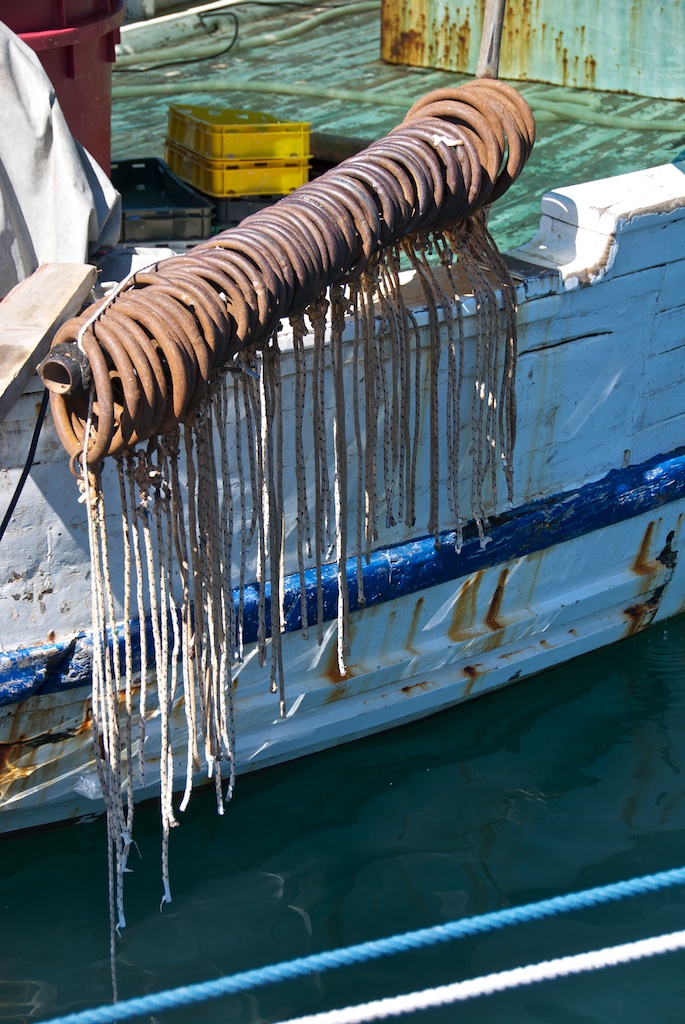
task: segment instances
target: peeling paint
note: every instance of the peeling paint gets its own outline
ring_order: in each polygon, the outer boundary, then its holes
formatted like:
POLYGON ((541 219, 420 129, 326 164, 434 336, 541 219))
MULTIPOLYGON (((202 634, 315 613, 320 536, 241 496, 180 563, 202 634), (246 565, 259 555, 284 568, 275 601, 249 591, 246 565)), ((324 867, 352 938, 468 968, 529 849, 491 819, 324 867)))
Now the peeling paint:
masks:
MULTIPOLYGON (((670 531, 667 536, 665 545, 656 560, 664 566, 671 569, 675 568, 678 557, 678 551, 672 550, 672 544, 675 538, 675 531, 670 531)), ((679 516, 679 523, 681 517, 679 516)))
POLYGON ((626 637, 632 636, 648 626, 653 620, 658 610, 665 585, 661 585, 647 601, 627 607, 623 613, 627 621, 626 637))
MULTIPOLYGON (((348 663, 345 677, 339 671, 335 641, 336 571, 324 576, 325 608, 330 609, 324 649, 296 634, 296 614, 289 618, 283 639, 303 674, 297 684, 309 694, 296 716, 298 730, 305 719, 303 735, 318 735, 318 715, 328 716, 334 743, 354 729, 363 731, 367 710, 375 723, 414 696, 422 714, 511 680, 587 649, 604 577, 598 576, 598 589, 588 587, 583 559, 567 573, 569 542, 587 558, 602 552, 606 528, 622 530, 629 543, 615 544, 611 560, 597 566, 612 583, 612 593, 624 595, 602 621, 611 620, 615 638, 637 632, 663 613, 662 604, 679 561, 675 543, 682 523, 668 503, 685 500, 685 450, 647 462, 611 472, 607 477, 574 491, 546 498, 490 519, 489 543, 482 547, 476 529, 467 529, 459 552, 447 533, 437 549, 432 537, 374 553, 363 567, 366 604, 359 619, 356 587, 351 586, 353 663, 348 663), (560 564, 563 570, 557 587, 554 575, 560 564), (669 519, 678 528, 666 532, 669 519)), ((77 636, 68 643, 48 643, 18 652, 0 652, 0 803, 9 818, 20 818, 36 791, 45 805, 57 786, 65 807, 83 806, 73 797, 84 771, 92 774, 91 709, 88 690, 91 645, 87 636, 77 636)), ((251 734, 249 768, 286 759, 298 752, 280 754, 270 729, 287 736, 289 722, 276 722, 256 659, 246 658, 239 675, 242 722, 258 719, 251 734), (257 712, 268 707, 269 720, 260 723, 257 712), (260 760, 253 754, 268 737, 260 760)), ((298 575, 286 580, 288 608, 299 609, 298 575)), ((245 603, 246 644, 254 631, 250 592, 245 603)), ((152 706, 145 759, 153 758, 155 710, 152 706)), ((181 698, 175 702, 175 726, 182 740, 184 715, 181 698)), ((356 561, 349 560, 350 581, 356 579, 356 561)))
POLYGON ((677 562, 678 552, 671 549, 676 532, 670 531, 666 539, 666 544, 655 560, 651 563, 645 560, 653 537, 655 523, 650 521, 645 532, 636 562, 632 567, 632 571, 639 575, 653 576, 658 572, 660 581, 645 601, 636 603, 624 609, 623 614, 627 621, 626 636, 631 636, 650 625, 658 611, 665 592, 672 578, 677 562))

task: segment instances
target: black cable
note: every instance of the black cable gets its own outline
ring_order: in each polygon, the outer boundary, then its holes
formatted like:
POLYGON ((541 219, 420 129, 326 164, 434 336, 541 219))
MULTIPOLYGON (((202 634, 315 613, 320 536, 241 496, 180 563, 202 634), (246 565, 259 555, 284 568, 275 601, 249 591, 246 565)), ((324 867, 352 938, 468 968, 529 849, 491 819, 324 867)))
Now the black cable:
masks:
POLYGON ((239 20, 236 14, 231 11, 220 12, 226 14, 232 17, 234 21, 234 34, 228 46, 218 52, 195 58, 180 58, 176 60, 141 67, 113 68, 113 72, 126 73, 132 72, 137 73, 143 73, 180 65, 186 65, 203 62, 209 60, 214 60, 229 53, 235 45, 238 39, 239 33, 239 20))
POLYGON ((45 389, 26 461, 22 473, 0 527, 0 541, 1 541, 18 502, 32 465, 45 416, 48 404, 49 392, 45 389))
MULTIPOLYGON (((344 7, 347 3, 323 3, 310 0, 235 0, 230 7, 251 5, 256 6, 285 7, 292 7, 326 9, 332 9, 338 7, 344 7)), ((230 13, 230 10, 219 9, 215 11, 208 11, 198 14, 198 18, 202 21, 206 18, 208 19, 230 13)), ((349 2, 354 2, 354 0, 349 0, 349 2)))
MULTIPOLYGON (((239 33, 239 23, 237 15, 230 9, 203 12, 198 15, 199 20, 204 23, 205 18, 215 18, 221 16, 228 16, 234 18, 235 28, 234 35, 228 47, 216 53, 203 57, 185 59, 185 58, 139 68, 134 67, 118 68, 114 66, 112 70, 116 73, 143 73, 174 66, 191 64, 214 59, 225 55, 230 52, 237 42, 239 33)), ((334 9, 338 7, 346 7, 346 3, 339 4, 310 2, 310 0, 236 0, 230 7, 250 5, 257 6, 328 9, 334 9)))

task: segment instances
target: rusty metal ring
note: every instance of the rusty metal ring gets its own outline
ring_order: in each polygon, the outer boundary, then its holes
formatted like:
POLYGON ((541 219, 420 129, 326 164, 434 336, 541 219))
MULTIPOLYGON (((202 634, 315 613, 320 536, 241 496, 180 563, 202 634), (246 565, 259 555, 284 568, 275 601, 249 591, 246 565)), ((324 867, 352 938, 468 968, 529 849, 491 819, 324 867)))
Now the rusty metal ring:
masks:
MULTIPOLYGON (((481 79, 456 88, 436 90, 413 105, 400 125, 385 138, 282 199, 275 207, 250 216, 240 226, 132 276, 120 293, 58 331, 54 343, 75 342, 84 327, 81 346, 91 366, 94 380, 93 430, 86 461, 95 468, 106 454, 117 454, 186 420, 218 368, 244 347, 265 344, 283 318, 299 314, 328 289, 378 274, 379 253, 414 234, 417 245, 432 232, 445 232, 446 244, 452 244, 456 224, 462 223, 466 232, 473 216, 505 191, 522 171, 534 141, 534 122, 526 101, 509 86, 498 81, 481 79)), ((54 421, 76 472, 81 461, 89 398, 75 386, 73 395, 51 395, 54 421)))

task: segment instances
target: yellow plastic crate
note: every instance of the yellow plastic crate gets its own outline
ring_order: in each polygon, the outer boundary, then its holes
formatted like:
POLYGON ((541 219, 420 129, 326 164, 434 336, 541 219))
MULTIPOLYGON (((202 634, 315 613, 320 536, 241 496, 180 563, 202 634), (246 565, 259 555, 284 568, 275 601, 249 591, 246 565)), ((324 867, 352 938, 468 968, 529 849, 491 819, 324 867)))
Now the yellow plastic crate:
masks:
POLYGON ((217 160, 234 159, 302 159, 309 157, 309 124, 281 122, 270 115, 258 112, 211 107, 199 107, 173 104, 169 109, 168 132, 169 140, 207 159, 217 160))
POLYGON ((167 139, 165 150, 165 159, 173 173, 205 194, 214 197, 258 195, 281 195, 289 193, 307 181, 309 164, 307 158, 286 160, 207 160, 167 139))

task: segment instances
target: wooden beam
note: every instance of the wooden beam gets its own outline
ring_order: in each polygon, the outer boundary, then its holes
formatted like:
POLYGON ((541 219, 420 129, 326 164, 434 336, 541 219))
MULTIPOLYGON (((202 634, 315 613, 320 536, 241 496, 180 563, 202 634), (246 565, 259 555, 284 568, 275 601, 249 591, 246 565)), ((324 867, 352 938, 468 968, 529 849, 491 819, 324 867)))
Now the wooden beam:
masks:
POLYGON ((97 276, 97 271, 92 265, 64 263, 60 264, 46 264, 40 267, 28 278, 16 286, 0 303, 0 424, 23 392, 38 364, 47 353, 52 339, 61 324, 79 311, 87 298, 97 276))

